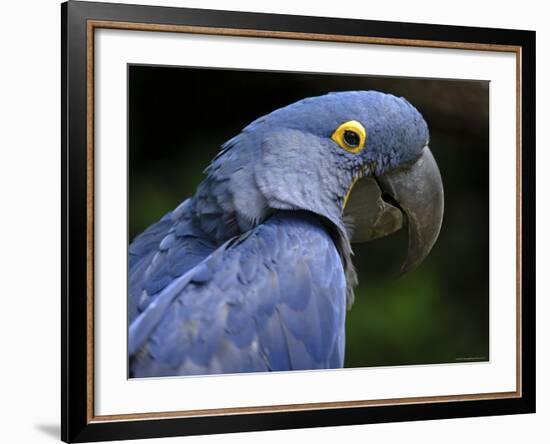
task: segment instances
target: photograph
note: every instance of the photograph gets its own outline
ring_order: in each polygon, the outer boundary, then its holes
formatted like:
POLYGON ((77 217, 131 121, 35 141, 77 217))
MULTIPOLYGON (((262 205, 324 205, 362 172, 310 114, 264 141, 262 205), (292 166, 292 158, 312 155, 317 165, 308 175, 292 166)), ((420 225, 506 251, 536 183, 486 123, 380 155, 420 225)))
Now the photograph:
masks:
POLYGON ((544 170, 550 162, 550 29, 544 3, 531 0, 513 6, 468 0, 451 6, 434 0, 382 2, 291 0, 34 0, 4 3, 2 24, 1 141, 2 281, 2 443, 17 444, 134 442, 162 444, 462 444, 482 442, 533 444, 548 440, 550 419, 550 324, 544 316, 549 311, 550 215, 550 175, 544 170))
MULTIPOLYGON (((366 15, 344 17, 214 9, 69 1, 61 6, 61 215, 61 394, 61 439, 70 443, 360 425, 526 414, 536 411, 535 202, 536 33, 523 26, 488 26, 467 20, 418 20, 366 15)), ((435 436, 428 422, 422 436, 435 436)))
POLYGON ((346 369, 377 367, 489 362, 489 104, 490 82, 480 79, 399 77, 330 73, 253 70, 129 63, 127 67, 128 197, 128 305, 128 378, 346 369))

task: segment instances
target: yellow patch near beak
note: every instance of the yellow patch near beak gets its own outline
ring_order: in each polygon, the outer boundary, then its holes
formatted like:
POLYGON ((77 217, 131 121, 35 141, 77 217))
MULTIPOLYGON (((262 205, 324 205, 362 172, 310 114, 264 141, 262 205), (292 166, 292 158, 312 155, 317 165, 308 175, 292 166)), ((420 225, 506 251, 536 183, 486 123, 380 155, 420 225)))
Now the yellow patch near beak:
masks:
POLYGON ((356 183, 360 178, 363 175, 358 175, 353 179, 351 184, 348 189, 344 197, 342 209, 343 212, 346 206, 350 195, 353 188, 356 183))

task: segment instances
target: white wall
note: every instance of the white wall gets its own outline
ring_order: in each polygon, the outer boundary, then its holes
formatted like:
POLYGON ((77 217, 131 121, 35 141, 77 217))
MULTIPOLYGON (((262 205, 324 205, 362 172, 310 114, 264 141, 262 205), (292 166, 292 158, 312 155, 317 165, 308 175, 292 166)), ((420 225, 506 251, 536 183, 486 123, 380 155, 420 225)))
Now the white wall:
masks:
MULTIPOLYGON (((59 4, 57 0, 4 1, 0 7, 0 174, 0 387, 1 441, 13 443, 55 442, 59 419, 59 342, 60 208, 59 61, 59 4)), ((221 9, 433 23, 527 29, 537 29, 537 83, 538 228, 538 411, 537 415, 452 420, 256 433, 208 437, 179 438, 180 442, 193 443, 235 442, 254 443, 260 439, 266 443, 308 441, 359 443, 384 442, 462 443, 466 440, 476 442, 484 439, 504 443, 528 439, 531 443, 547 442, 549 434, 547 424, 550 419, 550 385, 544 376, 550 374, 548 339, 550 328, 544 321, 550 305, 545 298, 550 292, 549 261, 550 237, 545 227, 549 225, 550 210, 548 200, 542 191, 550 188, 550 177, 543 169, 550 161, 548 152, 549 86, 550 29, 543 1, 525 0, 521 2, 465 0, 451 2, 397 0, 380 2, 349 0, 321 1, 272 0, 261 2, 251 0, 151 1, 143 3, 221 9)), ((154 442, 174 442, 167 439, 154 442)))

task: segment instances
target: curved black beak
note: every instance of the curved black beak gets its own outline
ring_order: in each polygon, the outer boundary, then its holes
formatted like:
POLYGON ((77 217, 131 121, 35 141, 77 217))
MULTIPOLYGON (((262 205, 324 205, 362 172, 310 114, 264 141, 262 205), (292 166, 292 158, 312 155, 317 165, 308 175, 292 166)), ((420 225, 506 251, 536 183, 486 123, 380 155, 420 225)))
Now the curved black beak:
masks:
POLYGON ((425 147, 421 155, 414 163, 374 178, 365 177, 357 182, 349 198, 343 216, 351 222, 353 232, 351 242, 365 242, 394 232, 401 228, 405 222, 408 226, 409 243, 407 257, 401 268, 402 274, 419 266, 430 252, 438 237, 442 222, 444 209, 444 195, 442 181, 438 166, 429 148, 425 147))

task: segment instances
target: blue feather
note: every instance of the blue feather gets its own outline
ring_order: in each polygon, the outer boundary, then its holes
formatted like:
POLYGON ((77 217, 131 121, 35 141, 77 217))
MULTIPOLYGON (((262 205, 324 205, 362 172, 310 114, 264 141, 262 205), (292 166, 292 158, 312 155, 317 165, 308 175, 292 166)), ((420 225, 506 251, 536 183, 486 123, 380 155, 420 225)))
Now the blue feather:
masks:
POLYGON ((131 373, 136 377, 153 376, 152 372, 177 375, 198 373, 306 369, 343 366, 343 348, 334 353, 334 345, 344 335, 345 301, 345 280, 342 266, 333 240, 316 218, 306 213, 279 213, 256 228, 241 241, 226 243, 174 283, 164 289, 130 326, 131 373), (280 251, 285 253, 284 261, 274 266, 272 255, 280 251), (336 265, 336 271, 313 268, 314 264, 336 265), (326 275, 334 276, 329 286, 332 292, 327 298, 326 275), (327 309, 333 314, 319 315, 327 309))

